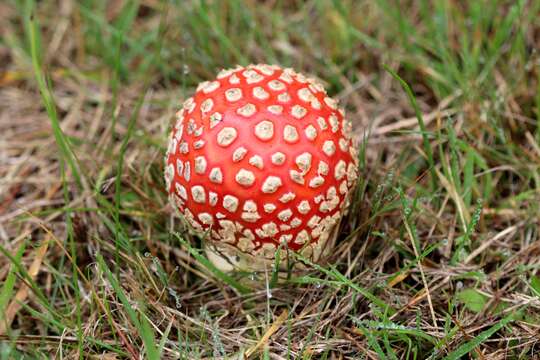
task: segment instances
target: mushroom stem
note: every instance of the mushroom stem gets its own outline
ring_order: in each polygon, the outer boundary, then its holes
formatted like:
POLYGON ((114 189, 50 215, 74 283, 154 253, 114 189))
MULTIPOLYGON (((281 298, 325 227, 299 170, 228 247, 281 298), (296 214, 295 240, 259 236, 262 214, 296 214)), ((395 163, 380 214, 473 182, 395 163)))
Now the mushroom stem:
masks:
MULTIPOLYGON (((267 269, 272 267, 275 263, 275 259, 268 259, 248 254, 241 251, 235 247, 228 244, 210 240, 204 243, 204 250, 208 259, 218 269, 224 272, 240 271, 259 272, 263 272, 267 269)), ((314 254, 309 257, 309 260, 320 264, 325 262, 330 253, 330 250, 334 248, 339 232, 341 219, 333 228, 329 237, 321 246, 321 250, 319 254, 314 254)), ((280 261, 279 271, 288 271, 288 260, 283 258, 280 261)), ((292 269, 296 271, 305 269, 304 265, 295 261, 292 269)))

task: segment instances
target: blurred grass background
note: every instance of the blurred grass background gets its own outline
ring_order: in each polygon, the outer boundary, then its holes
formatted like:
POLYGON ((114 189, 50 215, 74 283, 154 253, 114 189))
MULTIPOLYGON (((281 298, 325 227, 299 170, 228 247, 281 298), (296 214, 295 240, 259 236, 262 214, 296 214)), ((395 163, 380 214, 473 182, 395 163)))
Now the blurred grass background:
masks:
POLYGON ((216 358, 311 359, 531 359, 538 356, 540 321, 540 1, 383 0, 379 1, 314 0, 56 1, 7 1, 0 5, 0 359, 45 358, 160 358, 183 359, 216 358), (310 271, 276 283, 274 274, 209 274, 198 251, 199 240, 184 230, 168 205, 162 178, 162 160, 173 115, 199 82, 213 78, 219 69, 252 63, 273 63, 317 76, 346 109, 360 146, 361 175, 351 212, 342 226, 340 240, 328 268, 309 263, 310 271), (237 286, 242 277, 260 280, 262 289, 237 286))

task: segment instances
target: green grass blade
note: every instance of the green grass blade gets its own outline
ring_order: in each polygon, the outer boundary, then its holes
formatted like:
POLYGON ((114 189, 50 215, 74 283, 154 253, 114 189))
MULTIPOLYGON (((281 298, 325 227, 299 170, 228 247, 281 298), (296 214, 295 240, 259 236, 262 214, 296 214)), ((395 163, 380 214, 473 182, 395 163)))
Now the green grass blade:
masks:
POLYGON ((372 332, 360 325, 357 325, 357 327, 367 339, 369 345, 378 355, 380 359, 387 359, 387 357, 384 352, 377 340, 377 339, 373 334, 372 332))
POLYGON ((98 253, 97 260, 100 268, 106 275, 116 294, 122 303, 132 323, 139 333, 143 341, 146 351, 146 357, 149 359, 160 359, 160 354, 156 345, 157 343, 155 339, 154 333, 148 321, 144 315, 138 316, 136 312, 132 307, 116 278, 105 263, 103 257, 98 253))
POLYGON ((35 18, 32 14, 27 22, 29 29, 29 38, 32 62, 35 78, 37 82, 40 94, 51 124, 56 142, 60 150, 62 157, 67 161, 78 186, 81 187, 82 184, 76 157, 70 146, 69 141, 61 129, 60 123, 50 85, 43 71, 43 67, 39 51, 42 49, 40 37, 35 18))
POLYGON ((457 360, 461 359, 464 355, 468 354, 472 351, 479 345, 485 341, 489 338, 495 333, 504 327, 511 322, 515 320, 520 316, 521 312, 516 313, 512 313, 504 318, 496 324, 487 330, 481 333, 473 339, 465 343, 460 346, 454 351, 446 356, 443 360, 457 360))
POLYGON ((398 81, 406 93, 413 108, 415 112, 421 132, 423 143, 424 150, 426 154, 429 166, 429 170, 431 174, 431 184, 433 191, 437 191, 437 184, 436 180, 437 178, 435 170, 435 165, 432 148, 428 137, 428 133, 419 107, 417 103, 416 98, 413 93, 410 87, 400 76, 387 66, 383 65, 384 69, 392 75, 392 77, 398 81))
POLYGON ((306 258, 299 254, 295 254, 295 257, 308 264, 319 271, 334 279, 338 281, 343 285, 352 289, 366 298, 379 307, 381 310, 386 311, 392 315, 397 311, 391 307, 391 306, 378 297, 374 295, 366 289, 356 284, 332 266, 328 269, 312 262, 306 258))
MULTIPOLYGON (((57 324, 61 324, 61 322, 57 320, 62 318, 61 314, 51 305, 50 300, 45 294, 40 286, 31 278, 23 264, 19 261, 9 252, 0 244, 0 253, 4 255, 14 266, 17 270, 19 274, 26 282, 29 288, 36 296, 41 306, 43 306, 52 317, 54 317, 57 324)), ((68 322, 67 326, 72 326, 72 324, 68 322)), ((68 319, 63 318, 64 321, 68 321, 68 319)), ((61 328, 65 327, 62 324, 61 328)))
POLYGON ((241 294, 247 294, 251 292, 251 290, 237 281, 232 277, 220 270, 210 261, 206 257, 201 254, 199 249, 194 248, 177 233, 173 235, 175 235, 180 243, 186 248, 191 255, 207 269, 215 276, 220 280, 225 283, 237 290, 241 294))
MULTIPOLYGON (((8 303, 12 297, 14 291, 16 279, 15 266, 11 265, 8 274, 5 279, 2 287, 0 290, 0 322, 5 321, 4 316, 6 312, 8 303)), ((19 263, 26 248, 26 240, 20 246, 16 253, 14 258, 19 263)))

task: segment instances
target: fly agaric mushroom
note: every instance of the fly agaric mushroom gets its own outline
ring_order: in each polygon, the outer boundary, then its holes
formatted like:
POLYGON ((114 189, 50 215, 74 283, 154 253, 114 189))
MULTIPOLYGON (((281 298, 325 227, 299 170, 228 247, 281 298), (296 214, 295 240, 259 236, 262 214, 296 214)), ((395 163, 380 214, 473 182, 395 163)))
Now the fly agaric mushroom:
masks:
POLYGON ((206 246, 207 257, 219 268, 226 271, 234 269, 260 270, 273 259, 278 248, 282 251, 298 251, 315 262, 320 258, 348 204, 348 195, 357 178, 356 151, 351 140, 351 124, 344 119, 344 114, 320 83, 293 70, 267 65, 250 65, 221 71, 215 80, 199 84, 194 96, 184 102, 171 135, 166 157, 165 180, 172 204, 197 231, 208 233, 209 240, 206 246))

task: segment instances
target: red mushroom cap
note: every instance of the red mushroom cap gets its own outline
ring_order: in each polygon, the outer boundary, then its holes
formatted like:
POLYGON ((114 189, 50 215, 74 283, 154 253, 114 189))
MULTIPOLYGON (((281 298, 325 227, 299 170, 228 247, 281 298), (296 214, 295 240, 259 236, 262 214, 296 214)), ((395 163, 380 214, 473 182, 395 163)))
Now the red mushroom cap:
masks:
POLYGON ((343 111, 337 107, 337 102, 328 96, 320 83, 293 70, 267 65, 251 65, 221 71, 214 81, 201 83, 193 97, 186 100, 177 115, 177 121, 172 132, 166 158, 165 179, 172 203, 194 228, 201 231, 210 230, 211 239, 252 255, 272 259, 279 244, 285 242, 289 250, 297 251, 301 249, 304 255, 317 259, 332 230, 344 211, 349 193, 357 177, 356 152, 351 140, 351 124, 343 118, 343 111))

